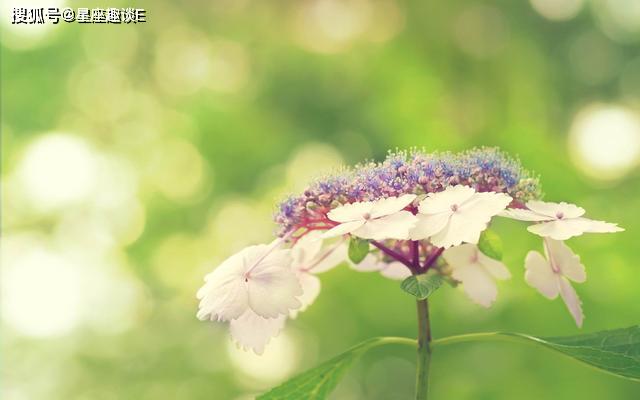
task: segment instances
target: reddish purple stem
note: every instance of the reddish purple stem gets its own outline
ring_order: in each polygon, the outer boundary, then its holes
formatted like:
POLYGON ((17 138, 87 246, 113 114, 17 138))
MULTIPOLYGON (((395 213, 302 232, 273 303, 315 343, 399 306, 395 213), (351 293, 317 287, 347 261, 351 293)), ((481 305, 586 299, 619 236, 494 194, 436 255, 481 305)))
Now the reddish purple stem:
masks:
POLYGON ((402 254, 398 252, 387 247, 378 241, 372 240, 371 243, 380 250, 387 255, 393 258, 402 263, 409 268, 412 272, 416 271, 412 262, 409 260, 402 254))

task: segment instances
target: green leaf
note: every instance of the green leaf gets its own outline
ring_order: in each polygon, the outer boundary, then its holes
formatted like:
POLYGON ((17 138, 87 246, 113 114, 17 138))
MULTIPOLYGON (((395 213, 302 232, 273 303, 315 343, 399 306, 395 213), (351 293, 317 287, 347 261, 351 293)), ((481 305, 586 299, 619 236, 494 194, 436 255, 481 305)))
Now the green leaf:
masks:
POLYGON ((412 339, 392 337, 381 337, 367 340, 351 348, 345 352, 295 377, 263 394, 256 397, 256 400, 296 400, 300 399, 311 400, 321 400, 326 398, 336 386, 351 365, 367 351, 372 348, 386 344, 404 344, 412 346, 416 346, 416 341, 412 339))
POLYGON ((502 242, 500 238, 495 232, 490 229, 486 229, 481 233, 478 243, 478 247, 481 252, 489 257, 497 260, 501 260, 503 255, 503 249, 502 242))
POLYGON ((351 237, 348 250, 348 255, 350 260, 356 264, 359 264, 366 257, 369 252, 369 241, 359 238, 355 237, 351 237))
POLYGON ((540 338, 525 334, 500 332, 471 334, 439 339, 432 342, 433 346, 474 340, 505 339, 524 341, 537 344, 558 352, 603 371, 624 378, 640 381, 640 325, 627 328, 604 331, 589 334, 560 337, 540 338))
POLYGON ((420 300, 426 299, 429 296, 443 284, 443 279, 439 274, 435 273, 425 273, 427 274, 413 275, 405 279, 401 284, 401 288, 406 292, 414 296, 420 300))

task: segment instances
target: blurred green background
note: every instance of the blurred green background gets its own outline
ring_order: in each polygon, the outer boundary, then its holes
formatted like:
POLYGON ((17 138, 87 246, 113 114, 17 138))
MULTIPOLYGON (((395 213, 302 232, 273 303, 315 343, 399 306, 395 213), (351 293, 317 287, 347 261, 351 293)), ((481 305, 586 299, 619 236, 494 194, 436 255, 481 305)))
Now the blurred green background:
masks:
MULTIPOLYGON (((588 282, 576 286, 587 313, 583 333, 640 323, 640 284, 637 261, 640 207, 640 2, 633 0, 505 0, 467 1, 333 0, 264 1, 248 0, 97 2, 90 0, 30 0, 40 6, 101 7, 146 7, 147 24, 106 26, 70 24, 35 26, 10 25, 11 8, 31 2, 4 2, 2 20, 2 398, 7 400, 104 399, 245 399, 363 339, 378 335, 415 336, 415 305, 393 280, 340 268, 323 275, 323 291, 316 303, 271 343, 261 358, 234 348, 223 325, 196 321, 196 293, 205 274, 227 256, 250 243, 270 241, 275 227, 271 221, 275 204, 289 192, 301 190, 310 178, 343 163, 383 158, 388 149, 423 146, 428 150, 460 150, 479 145, 498 146, 522 159, 524 166, 539 173, 548 200, 578 202, 592 217, 620 223, 627 231, 617 235, 585 235, 568 242, 587 266, 588 282)), ((432 399, 639 399, 640 385, 595 371, 538 348, 506 343, 475 343, 437 350, 432 366, 432 399)), ((500 285, 498 302, 487 311, 471 303, 461 291, 445 287, 432 300, 434 337, 488 330, 511 330, 546 336, 579 333, 561 300, 548 301, 523 282, 523 260, 528 249, 541 249, 541 242, 516 221, 500 220, 494 226, 505 240, 506 262, 515 277, 500 285)), ((410 399, 413 391, 414 353, 406 348, 377 349, 357 365, 337 390, 334 399, 410 399)))

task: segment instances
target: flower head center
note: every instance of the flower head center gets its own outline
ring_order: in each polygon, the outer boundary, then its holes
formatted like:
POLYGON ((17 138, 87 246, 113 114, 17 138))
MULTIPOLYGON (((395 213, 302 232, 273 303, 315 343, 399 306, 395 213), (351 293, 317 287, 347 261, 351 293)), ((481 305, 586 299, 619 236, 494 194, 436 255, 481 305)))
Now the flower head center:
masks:
POLYGON ((364 220, 370 220, 371 218, 371 214, 369 213, 364 213, 362 217, 363 217, 364 220))
POLYGON ((557 212, 556 214, 556 218, 559 219, 563 219, 564 217, 564 216, 563 212, 557 212))
POLYGON ((450 205, 452 206, 450 207, 453 212, 457 212, 459 208, 458 204, 452 204, 454 205, 450 205))

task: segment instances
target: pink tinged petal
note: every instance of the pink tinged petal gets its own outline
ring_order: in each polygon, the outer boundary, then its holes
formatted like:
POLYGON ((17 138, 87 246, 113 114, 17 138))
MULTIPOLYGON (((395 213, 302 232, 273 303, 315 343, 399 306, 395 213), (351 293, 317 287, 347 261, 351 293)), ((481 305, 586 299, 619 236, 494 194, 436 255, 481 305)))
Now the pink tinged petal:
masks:
POLYGON ((497 260, 491 258, 485 255, 478 250, 477 255, 478 259, 478 263, 488 271, 495 279, 504 280, 511 278, 511 274, 507 267, 501 262, 497 260))
POLYGON ((545 215, 539 214, 530 210, 524 209, 514 209, 507 209, 498 214, 499 216, 524 221, 548 221, 554 219, 554 218, 545 215))
POLYGON ((410 204, 416 197, 416 195, 410 194, 406 194, 399 197, 392 197, 379 200, 374 202, 374 205, 370 213, 371 218, 377 218, 393 214, 398 212, 402 210, 410 204))
POLYGON ((320 231, 311 231, 297 241, 297 243, 291 248, 292 266, 295 269, 304 268, 309 265, 320 252, 323 244, 320 231))
POLYGON ((312 265, 308 268, 308 272, 315 274, 326 272, 338 266, 347 259, 347 246, 342 243, 338 245, 334 243, 324 248, 318 256, 312 265))
POLYGON ((416 223, 409 233, 412 240, 421 240, 426 239, 443 230, 446 226, 453 211, 449 210, 450 211, 436 214, 424 215, 426 214, 420 214, 416 215, 416 223))
POLYGON ((303 293, 295 273, 290 267, 291 259, 287 250, 278 250, 271 253, 259 264, 250 272, 247 282, 249 305, 258 315, 268 318, 272 318, 276 317, 280 314, 287 314, 289 310, 299 307, 301 303, 295 298, 303 293))
POLYGON ((544 296, 550 299, 555 299, 559 293, 559 276, 554 273, 551 266, 547 260, 543 257, 541 253, 534 251, 530 251, 525 258, 525 280, 528 284, 536 289, 544 296))
POLYGON ((350 233, 354 231, 364 225, 366 221, 364 220, 360 220, 358 221, 346 222, 336 226, 326 231, 322 234, 322 238, 330 238, 339 236, 350 233))
POLYGON ((271 339, 279 334, 285 325, 286 318, 283 314, 275 318, 264 318, 248 309, 242 316, 230 322, 230 331, 232 339, 243 349, 252 349, 255 353, 259 355, 263 353, 266 345, 271 339))
POLYGON ((624 229, 618 226, 614 223, 610 223, 603 221, 593 220, 587 220, 591 222, 590 225, 586 232, 593 233, 611 233, 624 231, 624 229))
POLYGON ((425 199, 420 202, 419 208, 419 212, 423 214, 435 214, 447 211, 451 211, 451 205, 460 205, 464 203, 476 193, 474 189, 468 186, 458 185, 456 186, 449 186, 443 191, 429 194, 425 199))
POLYGON ((411 212, 405 211, 400 211, 394 214, 375 219, 371 219, 359 228, 350 233, 361 238, 377 240, 392 239, 404 240, 409 238, 409 232, 416 223, 416 218, 411 212))
POLYGON ((493 278, 487 271, 478 264, 474 263, 460 266, 453 266, 452 277, 462 283, 462 288, 470 299, 476 303, 484 307, 490 307, 497 297, 497 287, 493 278))
POLYGON ((463 266, 474 262, 475 259, 478 252, 477 247, 471 244, 463 244, 458 246, 447 248, 442 254, 445 261, 452 267, 457 266, 463 266))
POLYGON ((527 208, 535 212, 549 217, 553 219, 559 218, 561 216, 568 219, 580 217, 585 213, 584 209, 573 204, 563 202, 559 203, 546 202, 533 200, 526 203, 527 208))
POLYGON ((380 271, 386 264, 380 261, 379 257, 371 253, 369 253, 359 264, 355 264, 349 260, 348 262, 350 267, 354 270, 361 272, 367 272, 380 271))
POLYGON ((357 202, 355 203, 347 204, 336 208, 331 210, 327 215, 330 220, 341 223, 362 220, 365 214, 371 214, 372 210, 374 206, 374 202, 357 202))
POLYGON ((403 280, 410 276, 411 274, 410 270, 403 264, 399 262, 393 262, 384 266, 380 271, 381 275, 387 278, 394 280, 403 280))
POLYGON ((543 237, 548 237, 559 241, 566 240, 572 237, 581 235, 588 230, 590 226, 590 221, 583 219, 564 219, 560 220, 557 220, 530 225, 527 229, 532 233, 536 234, 543 237))
POLYGON ((298 278, 303 291, 302 295, 297 298, 301 304, 300 308, 293 310, 291 310, 289 315, 293 319, 297 317, 298 313, 304 311, 315 301, 318 296, 320 292, 321 287, 321 283, 319 278, 312 274, 303 272, 299 274, 298 278))
POLYGON ((561 296, 565 303, 569 311, 573 317, 578 327, 582 327, 584 317, 581 305, 581 302, 575 290, 566 278, 560 278, 559 282, 560 292, 561 296))
POLYGON ((574 253, 565 243, 549 239, 545 239, 545 244, 547 252, 547 256, 552 264, 562 275, 573 281, 580 283, 584 282, 586 279, 585 267, 581 264, 579 256, 574 253))

